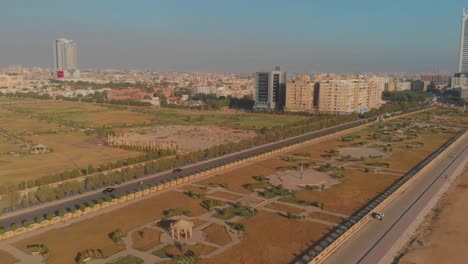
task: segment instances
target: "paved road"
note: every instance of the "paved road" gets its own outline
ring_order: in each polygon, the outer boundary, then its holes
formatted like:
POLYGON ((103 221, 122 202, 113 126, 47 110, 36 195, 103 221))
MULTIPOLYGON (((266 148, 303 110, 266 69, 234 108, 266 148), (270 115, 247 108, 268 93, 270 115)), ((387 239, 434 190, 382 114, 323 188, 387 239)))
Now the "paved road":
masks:
POLYGON ((386 218, 382 221, 373 220, 365 226, 349 240, 346 242, 333 254, 323 263, 327 264, 359 263, 362 264, 377 264, 391 248, 400 236, 404 233, 415 218, 446 182, 445 175, 449 177, 453 176, 454 171, 461 166, 465 166, 468 159, 468 138, 465 138, 464 142, 455 148, 430 171, 417 181, 389 205, 384 211, 386 218))
MULTIPOLYGON (((295 144, 357 126, 363 123, 362 119, 322 130, 309 133, 256 147, 235 153, 230 154, 217 158, 182 167, 184 171, 176 173, 169 171, 164 172, 143 177, 117 186, 113 195, 120 194, 124 195, 147 187, 153 185, 153 186, 168 180, 173 180, 182 177, 201 172, 217 167, 264 153, 280 148, 295 144), (142 185, 138 184, 141 180, 145 183, 142 185)), ((48 214, 52 214, 59 210, 63 210, 69 208, 85 203, 98 200, 101 198, 107 198, 107 195, 102 194, 101 190, 96 190, 87 192, 83 194, 72 196, 56 201, 20 210, 0 216, 0 227, 8 228, 14 223, 20 225, 22 221, 27 220, 32 224, 35 218, 48 214)))

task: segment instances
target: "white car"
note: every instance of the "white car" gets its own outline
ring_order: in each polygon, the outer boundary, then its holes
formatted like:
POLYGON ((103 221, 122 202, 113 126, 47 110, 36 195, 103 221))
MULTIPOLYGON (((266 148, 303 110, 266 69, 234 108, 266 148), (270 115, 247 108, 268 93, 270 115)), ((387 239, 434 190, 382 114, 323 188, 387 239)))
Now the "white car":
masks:
POLYGON ((381 219, 382 221, 384 217, 384 213, 382 212, 373 212, 372 215, 372 217, 381 221, 381 219))

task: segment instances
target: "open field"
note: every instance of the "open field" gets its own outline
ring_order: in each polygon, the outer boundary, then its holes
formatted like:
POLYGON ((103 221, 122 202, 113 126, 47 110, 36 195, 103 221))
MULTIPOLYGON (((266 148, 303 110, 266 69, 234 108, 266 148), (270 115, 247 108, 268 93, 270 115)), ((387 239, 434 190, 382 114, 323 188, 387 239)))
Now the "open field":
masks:
POLYGON ((236 129, 228 127, 224 127, 209 125, 204 126, 184 125, 165 125, 167 126, 146 127, 126 129, 120 129, 116 130, 116 134, 127 134, 128 138, 134 140, 170 142, 174 142, 179 145, 182 151, 196 151, 209 148, 214 146, 231 142, 237 142, 254 137, 256 133, 252 131, 236 129))
POLYGON ((18 140, 16 143, 0 134, 0 185, 9 183, 16 184, 25 180, 38 178, 78 168, 82 169, 90 164, 94 167, 134 157, 143 153, 110 147, 105 144, 105 135, 112 132, 133 132, 152 137, 157 140, 177 142, 185 151, 192 151, 228 142, 234 142, 255 136, 255 131, 265 127, 269 127, 285 125, 306 120, 313 122, 314 118, 297 116, 256 114, 227 111, 210 111, 171 109, 153 109, 129 106, 107 105, 102 105, 90 103, 0 97, 0 129, 18 140), (22 143, 33 144, 42 144, 52 149, 52 152, 39 155, 31 155, 19 147, 22 143), (18 154, 5 155, 11 152, 18 154))
POLYGON ((144 253, 160 256, 164 262, 170 256, 187 254, 191 249, 197 256, 217 252, 212 256, 203 259, 198 263, 225 263, 226 259, 231 263, 288 263, 298 254, 320 238, 342 219, 361 207, 389 186, 454 135, 456 131, 439 133, 443 127, 417 128, 413 125, 398 125, 399 119, 380 123, 352 134, 360 138, 348 136, 298 148, 280 155, 226 171, 200 181, 177 187, 175 191, 165 192, 104 214, 16 242, 14 246, 22 250, 28 245, 38 243, 46 245, 49 249, 48 263, 71 263, 78 252, 90 248, 100 248, 107 258, 126 247, 112 242, 107 235, 118 227, 125 233, 149 224, 167 236, 168 232, 155 223, 164 218, 163 210, 178 209, 171 212, 184 212, 185 216, 177 215, 172 221, 182 218, 193 222, 195 231, 204 233, 198 242, 178 248, 166 241, 161 249, 150 249, 157 244, 157 235, 148 235, 147 241, 137 233, 130 233, 138 244, 151 251, 144 253), (301 164, 307 167, 307 171, 315 171, 339 182, 329 187, 311 184, 300 186, 294 190, 286 189, 279 185, 273 185, 269 177, 278 172, 294 172, 281 178, 286 182, 289 177, 297 177, 301 164), (239 203, 208 203, 211 196, 240 201, 239 203), (204 198, 191 197, 182 192, 187 190, 205 194, 204 198), (340 148, 355 148, 352 156, 341 153, 340 148), (371 147, 377 149, 386 155, 368 157, 379 152, 368 151, 371 147), (63 237, 77 237, 68 243, 63 243, 63 237), (233 223, 243 223, 237 230, 233 228, 233 223), (416 129, 417 135, 412 135, 416 129))
POLYGON ((465 221, 467 216, 466 209, 466 204, 468 201, 468 169, 464 174, 460 175, 444 195, 414 234, 413 235, 411 241, 400 253, 395 263, 406 264, 412 264, 423 263, 427 264, 450 263, 468 263, 468 256, 466 249, 468 246, 468 228, 465 221))
POLYGON ((64 171, 80 168, 84 168, 91 164, 95 166, 102 165, 118 160, 122 160, 140 155, 140 152, 114 148, 109 147, 103 144, 103 140, 95 137, 74 132, 70 133, 57 135, 47 135, 27 136, 26 139, 36 144, 43 144, 53 150, 49 153, 38 155, 27 155, 15 157, 11 156, 0 156, 0 184, 11 183, 15 183, 30 179, 34 179, 64 171))

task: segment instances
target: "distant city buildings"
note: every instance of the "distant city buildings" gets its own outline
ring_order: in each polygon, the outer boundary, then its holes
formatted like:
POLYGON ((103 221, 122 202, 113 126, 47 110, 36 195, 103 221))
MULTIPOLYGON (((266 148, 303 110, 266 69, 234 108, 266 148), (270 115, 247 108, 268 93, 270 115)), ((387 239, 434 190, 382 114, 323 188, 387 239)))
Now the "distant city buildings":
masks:
POLYGON ((4 74, 0 74, 0 88, 11 88, 19 86, 24 83, 23 75, 17 74, 6 73, 4 74))
POLYGON ((411 81, 398 81, 397 83, 396 81, 396 86, 395 91, 404 91, 411 90, 411 81))
POLYGON ((64 38, 54 40, 54 61, 55 73, 57 78, 80 78, 80 72, 78 68, 77 53, 77 44, 71 40, 66 39, 64 38))
POLYGON ((256 72, 255 87, 256 87, 255 92, 256 97, 254 108, 256 110, 264 110, 268 111, 277 110, 283 110, 285 105, 286 85, 286 72, 281 71, 279 66, 277 66, 274 71, 268 72, 256 72))

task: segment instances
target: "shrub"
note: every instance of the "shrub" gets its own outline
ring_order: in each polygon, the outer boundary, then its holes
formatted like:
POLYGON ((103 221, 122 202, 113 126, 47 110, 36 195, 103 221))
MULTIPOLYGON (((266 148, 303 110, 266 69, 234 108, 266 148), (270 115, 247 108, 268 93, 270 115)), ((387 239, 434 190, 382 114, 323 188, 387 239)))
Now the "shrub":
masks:
POLYGON ((121 244, 123 240, 121 239, 125 236, 121 229, 118 228, 118 229, 113 230, 112 232, 108 234, 108 236, 113 242, 117 244, 121 244))
POLYGON ((211 211, 214 207, 219 206, 223 204, 224 203, 218 200, 212 199, 207 199, 209 200, 204 200, 201 205, 208 210, 211 211))
POLYGON ((24 220, 22 223, 23 227, 27 228, 28 226, 29 228, 30 224, 28 220, 24 220))
POLYGON ((199 193, 191 191, 185 191, 184 194, 188 195, 190 197, 198 199, 201 199, 205 197, 205 194, 201 193, 199 193))
POLYGON ((185 210, 176 208, 174 209, 169 209, 164 211, 163 213, 167 218, 180 215, 191 216, 192 214, 189 210, 185 210))

